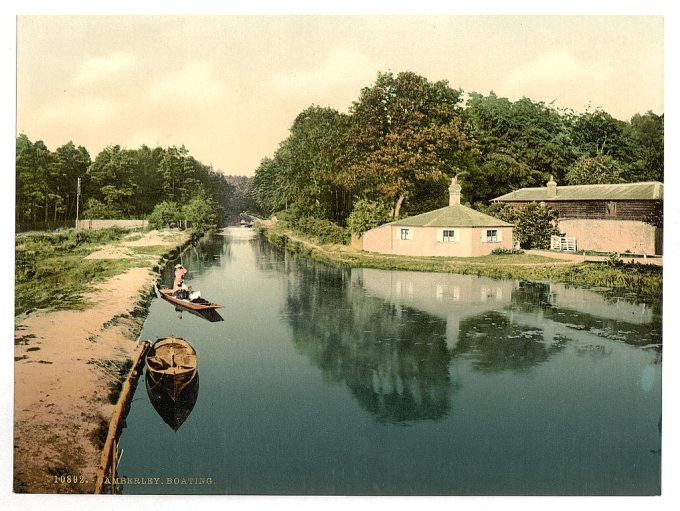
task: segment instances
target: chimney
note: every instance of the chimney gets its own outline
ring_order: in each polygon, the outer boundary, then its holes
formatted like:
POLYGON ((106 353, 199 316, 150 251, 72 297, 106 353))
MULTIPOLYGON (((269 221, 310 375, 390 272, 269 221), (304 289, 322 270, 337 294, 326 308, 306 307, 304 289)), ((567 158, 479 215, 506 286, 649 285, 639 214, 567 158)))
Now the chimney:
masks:
POLYGON ((461 187, 458 183, 457 176, 452 178, 451 184, 448 189, 449 189, 449 206, 458 205, 460 204, 461 192, 461 187))
POLYGON ((557 194, 557 184, 554 179, 553 175, 550 175, 550 179, 547 183, 547 197, 548 199, 552 199, 556 198, 557 194))

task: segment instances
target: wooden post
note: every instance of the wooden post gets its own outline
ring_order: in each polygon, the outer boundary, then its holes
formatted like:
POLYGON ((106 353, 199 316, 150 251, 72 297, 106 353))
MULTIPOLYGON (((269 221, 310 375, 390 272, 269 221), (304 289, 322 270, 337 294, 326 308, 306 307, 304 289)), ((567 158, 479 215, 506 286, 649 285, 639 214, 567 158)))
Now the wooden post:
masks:
POLYGON ((117 449, 117 441, 121 424, 127 412, 129 402, 137 379, 140 373, 140 368, 150 347, 150 342, 145 340, 140 343, 130 372, 123 385, 119 399, 114 409, 107 436, 102 453, 99 466, 97 470, 94 493, 99 494, 103 492, 105 478, 111 466, 111 479, 115 479, 115 455, 114 450, 117 449))

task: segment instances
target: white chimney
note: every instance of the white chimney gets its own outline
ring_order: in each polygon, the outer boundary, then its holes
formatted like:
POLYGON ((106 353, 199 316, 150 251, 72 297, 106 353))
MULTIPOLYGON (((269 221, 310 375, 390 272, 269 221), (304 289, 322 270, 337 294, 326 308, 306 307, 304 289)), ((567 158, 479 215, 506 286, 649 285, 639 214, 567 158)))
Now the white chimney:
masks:
POLYGON ((461 194, 461 187, 458 183, 457 176, 452 178, 451 184, 448 189, 449 189, 449 206, 458 205, 460 204, 461 194))
POLYGON ((554 179, 553 175, 550 175, 550 179, 547 183, 547 197, 548 199, 552 199, 556 198, 557 194, 557 184, 554 179))

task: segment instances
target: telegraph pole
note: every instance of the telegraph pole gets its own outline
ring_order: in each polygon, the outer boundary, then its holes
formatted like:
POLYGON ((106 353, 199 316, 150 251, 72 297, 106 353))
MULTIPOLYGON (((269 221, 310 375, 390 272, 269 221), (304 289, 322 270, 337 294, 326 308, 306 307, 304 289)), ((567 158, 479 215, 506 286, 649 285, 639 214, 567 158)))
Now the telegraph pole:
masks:
POLYGON ((79 210, 79 206, 81 190, 81 179, 79 176, 77 179, 77 188, 76 209, 76 221, 75 226, 76 230, 78 228, 79 210))

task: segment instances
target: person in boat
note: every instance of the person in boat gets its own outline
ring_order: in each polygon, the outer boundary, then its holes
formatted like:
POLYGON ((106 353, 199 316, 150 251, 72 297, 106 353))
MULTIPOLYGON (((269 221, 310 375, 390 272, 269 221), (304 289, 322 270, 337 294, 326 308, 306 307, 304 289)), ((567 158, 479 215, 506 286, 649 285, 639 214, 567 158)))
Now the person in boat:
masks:
POLYGON ((186 268, 184 268, 182 264, 177 264, 175 267, 175 273, 174 278, 173 287, 172 291, 174 296, 181 299, 186 299, 190 293, 190 289, 185 285, 184 281, 184 277, 187 272, 186 268))

